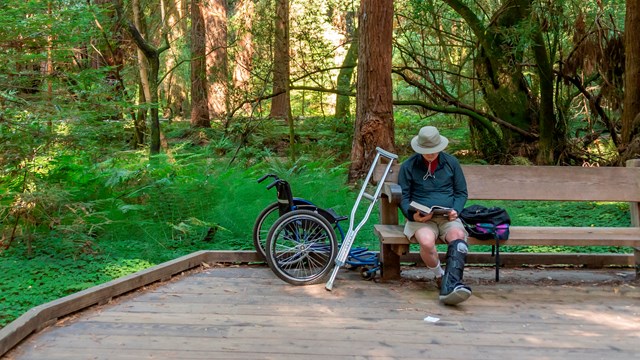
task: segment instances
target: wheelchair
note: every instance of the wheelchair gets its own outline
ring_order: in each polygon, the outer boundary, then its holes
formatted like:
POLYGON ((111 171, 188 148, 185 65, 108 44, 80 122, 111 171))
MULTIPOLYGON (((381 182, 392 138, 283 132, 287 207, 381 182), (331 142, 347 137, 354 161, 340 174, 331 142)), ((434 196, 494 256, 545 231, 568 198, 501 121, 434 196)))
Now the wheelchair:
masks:
POLYGON ((324 209, 305 199, 294 197, 289 183, 274 174, 267 174, 258 179, 258 184, 269 178, 274 180, 267 186, 267 190, 275 187, 277 191, 277 201, 264 208, 258 216, 253 227, 253 243, 257 252, 267 263, 272 271, 282 280, 293 285, 307 285, 321 283, 331 272, 331 276, 326 288, 330 291, 338 269, 345 264, 353 269, 359 269, 362 277, 369 280, 374 278, 379 268, 379 260, 377 254, 365 248, 351 248, 356 234, 368 218, 393 161, 397 156, 378 148, 376 157, 353 208, 349 225, 349 230, 345 233, 341 225, 348 217, 338 215, 332 208, 324 209), (365 194, 365 188, 381 155, 390 159, 383 177, 379 183, 375 195, 365 194), (353 219, 363 197, 373 201, 364 218, 355 229, 353 219), (336 234, 340 236, 340 245, 336 234))
MULTIPOLYGON (((259 184, 268 178, 274 178, 273 182, 267 186, 267 190, 275 187, 277 191, 277 201, 264 208, 258 216, 253 227, 253 242, 258 255, 264 260, 279 278, 293 285, 307 285, 322 282, 330 270, 338 251, 338 237, 344 241, 345 233, 340 223, 348 219, 346 216, 340 216, 332 208, 324 209, 303 198, 293 197, 290 185, 287 181, 279 178, 274 174, 268 174, 258 180, 259 184)), ((350 251, 347 263, 350 267, 360 270, 363 278, 372 280, 379 267, 377 255, 365 248, 355 248, 350 251)))

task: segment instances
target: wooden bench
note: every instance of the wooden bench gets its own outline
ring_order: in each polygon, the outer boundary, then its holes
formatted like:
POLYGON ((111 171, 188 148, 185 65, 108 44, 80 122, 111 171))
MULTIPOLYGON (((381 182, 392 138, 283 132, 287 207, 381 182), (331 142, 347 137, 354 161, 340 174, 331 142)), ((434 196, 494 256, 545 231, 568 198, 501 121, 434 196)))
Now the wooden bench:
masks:
MULTIPOLYGON (((513 200, 630 202, 631 227, 560 227, 518 226, 517 222, 511 223, 509 240, 503 241, 499 245, 587 246, 601 246, 634 247, 634 256, 625 256, 629 261, 620 265, 630 265, 635 267, 637 280, 640 270, 640 158, 627 161, 626 167, 576 167, 542 166, 466 165, 462 166, 467 181, 469 200, 513 200)), ((398 208, 402 192, 397 182, 399 164, 394 165, 384 184, 380 201, 380 224, 374 225, 374 231, 380 241, 380 254, 382 279, 398 279, 400 275, 400 260, 409 257, 409 243, 403 233, 403 225, 399 225, 399 218, 404 219, 398 208)), ((521 264, 536 264, 536 253, 519 257, 521 264)), ((493 245, 492 241, 484 241, 469 237, 468 241, 470 245, 493 245)), ((378 165, 374 173, 373 182, 377 181, 384 170, 384 166, 378 165)), ((600 266, 613 265, 606 261, 593 261, 590 266, 600 266)), ((596 255, 578 254, 577 261, 583 261, 596 255)), ((498 268, 505 264, 496 257, 496 280, 498 280, 498 268)), ((474 253, 469 253, 468 263, 474 262, 474 253)), ((410 259, 421 262, 415 253, 410 259)), ((441 261, 444 261, 444 254, 440 253, 441 261)))

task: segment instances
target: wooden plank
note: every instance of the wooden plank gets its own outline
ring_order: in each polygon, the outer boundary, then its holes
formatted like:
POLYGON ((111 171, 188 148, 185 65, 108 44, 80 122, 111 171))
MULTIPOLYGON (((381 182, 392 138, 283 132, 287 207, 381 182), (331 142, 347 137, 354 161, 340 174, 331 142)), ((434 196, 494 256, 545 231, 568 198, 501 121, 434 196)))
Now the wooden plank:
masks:
POLYGON ((470 198, 476 199, 515 200, 550 200, 583 201, 640 201, 640 168, 609 167, 605 168, 593 167, 524 166, 496 166, 465 166, 463 170, 467 179, 470 198))
MULTIPOLYGON (((351 317, 348 337, 337 329, 316 328, 307 326, 293 327, 288 326, 276 327, 259 325, 253 326, 233 326, 226 333, 197 331, 192 333, 186 332, 180 335, 169 336, 164 334, 144 335, 118 335, 107 332, 88 334, 77 333, 66 335, 59 335, 55 342, 64 341, 69 349, 75 349, 83 353, 97 349, 114 349, 126 343, 126 349, 167 351, 183 347, 213 352, 235 350, 249 351, 253 349, 268 349, 272 352, 286 353, 292 350, 301 355, 316 355, 320 352, 329 358, 335 356, 354 356, 362 349, 382 349, 381 342, 393 344, 402 350, 396 353, 417 356, 423 351, 425 346, 424 339, 417 338, 414 334, 425 328, 423 319, 403 320, 408 324, 416 323, 406 331, 397 330, 385 332, 379 329, 357 328, 367 324, 351 317), (359 349, 353 349, 355 343, 359 349)), ((613 346, 621 353, 630 354, 637 350, 636 336, 623 332, 616 332, 605 342, 594 341, 586 336, 559 337, 557 333, 538 333, 535 340, 543 343, 545 348, 560 350, 584 350, 609 352, 613 346)), ((442 347, 456 348, 473 344, 477 347, 498 346, 495 339, 503 336, 500 332, 465 332, 463 338, 450 336, 451 332, 447 331, 443 334, 436 332, 429 335, 442 347)), ((540 346, 537 342, 527 341, 527 333, 511 333, 512 340, 499 345, 501 349, 517 349, 524 352, 538 350, 540 346)), ((382 321, 381 326, 388 324, 382 321)))
MULTIPOLYGON (((530 245, 553 246, 621 246, 636 247, 640 246, 640 228, 632 227, 531 227, 511 226, 509 240, 501 241, 502 245, 530 245)), ((403 225, 388 225, 376 224, 373 231, 380 239, 383 244, 405 244, 409 243, 403 233, 403 225)), ((480 240, 470 237, 467 242, 472 245, 491 245, 494 240, 480 240)))
POLYGON ((193 359, 275 358, 282 359, 361 358, 382 359, 467 358, 484 360, 500 357, 524 359, 558 358, 583 360, 593 358, 624 359, 633 358, 640 350, 640 290, 630 286, 622 288, 603 287, 474 285, 474 296, 462 306, 450 307, 439 305, 436 290, 426 290, 422 282, 377 283, 360 280, 356 273, 341 272, 333 292, 324 291, 323 285, 293 286, 280 281, 265 267, 214 268, 176 280, 167 285, 131 295, 53 326, 27 340, 8 356, 8 360, 41 359, 129 359, 152 358, 193 359), (441 319, 435 323, 424 322, 425 315, 441 319))
MULTIPOLYGON (((515 338, 503 344, 490 343, 464 344, 452 344, 443 337, 441 329, 437 328, 424 335, 419 343, 396 342, 373 338, 367 343, 358 343, 356 348, 345 333, 346 340, 331 343, 320 338, 303 341, 284 341, 282 339, 254 341, 250 339, 226 339, 219 341, 206 338, 156 338, 157 346, 150 348, 138 347, 150 340, 140 337, 100 337, 92 339, 80 336, 64 338, 71 346, 67 349, 55 349, 54 354, 61 352, 66 356, 62 359, 86 359, 82 354, 98 354, 91 359, 131 359, 130 353, 137 354, 138 358, 155 358, 161 354, 166 354, 166 359, 212 358, 279 359, 285 358, 302 359, 314 358, 321 359, 359 358, 376 359, 489 359, 499 357, 514 359, 574 359, 578 360, 591 359, 632 359, 637 348, 632 345, 635 338, 629 337, 611 341, 611 348, 616 349, 617 353, 610 349, 602 348, 584 347, 579 344, 571 345, 579 336, 563 337, 564 341, 559 340, 544 346, 525 346, 536 340, 527 337, 515 338), (258 353, 257 358, 251 355, 258 353)), ((36 354, 29 354, 19 359, 53 359, 40 351, 36 354)), ((493 338, 502 339, 508 337, 503 334, 495 334, 493 338)), ((457 336, 465 337, 467 333, 461 333, 457 336)), ((590 334, 585 331, 584 338, 590 334)), ((452 336, 449 332, 443 333, 452 336)))
MULTIPOLYGON (((640 201, 640 167, 589 167, 533 166, 479 165, 462 165, 463 171, 468 184, 469 199, 484 200, 541 200, 564 201, 590 201, 627 202, 640 201)), ((386 182, 397 182, 397 176, 400 165, 395 165, 387 178, 386 182)), ((376 168, 376 175, 379 180, 380 170, 376 168)))
MULTIPOLYGON (((609 267, 633 267, 635 260, 633 254, 612 254, 590 253, 522 253, 500 252, 500 265, 506 267, 515 267, 545 265, 566 266, 578 266, 595 269, 609 267)), ((495 266, 495 257, 488 253, 470 252, 467 257, 467 263, 469 266, 478 265, 486 265, 495 266)), ((423 265, 422 261, 418 253, 412 252, 400 257, 400 261, 404 263, 419 264, 423 265)), ((440 260, 444 263, 446 259, 446 253, 439 252, 440 260)))

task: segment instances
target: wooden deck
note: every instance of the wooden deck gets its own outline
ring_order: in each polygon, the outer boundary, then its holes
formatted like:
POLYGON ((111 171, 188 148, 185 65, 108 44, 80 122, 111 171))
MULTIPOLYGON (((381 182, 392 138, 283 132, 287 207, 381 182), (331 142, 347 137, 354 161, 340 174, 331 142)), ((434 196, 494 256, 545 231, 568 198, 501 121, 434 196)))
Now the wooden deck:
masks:
MULTIPOLYGON (((266 267, 241 266, 237 267, 214 267, 197 271, 134 292, 66 318, 28 338, 6 355, 6 359, 223 359, 398 359, 638 359, 640 352, 640 289, 637 282, 600 282, 597 286, 575 279, 578 286, 542 281, 493 283, 491 270, 469 270, 466 277, 474 290, 474 296, 460 307, 447 307, 439 304, 433 282, 409 280, 381 283, 361 280, 357 273, 341 270, 332 292, 325 291, 323 284, 303 287, 291 286, 277 279, 266 267), (426 317, 439 318, 434 322, 425 321, 426 317)), ((517 270, 505 269, 505 274, 517 270)))

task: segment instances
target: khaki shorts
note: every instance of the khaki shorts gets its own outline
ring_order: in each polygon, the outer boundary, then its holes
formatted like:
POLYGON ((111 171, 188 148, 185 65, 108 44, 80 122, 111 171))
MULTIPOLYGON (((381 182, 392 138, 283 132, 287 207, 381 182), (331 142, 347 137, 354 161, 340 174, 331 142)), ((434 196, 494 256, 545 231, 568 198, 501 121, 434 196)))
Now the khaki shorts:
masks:
POLYGON ((468 234, 461 221, 457 219, 453 221, 449 221, 443 217, 434 217, 433 219, 425 223, 411 221, 407 221, 404 228, 404 235, 408 238, 410 243, 418 243, 414 235, 417 230, 424 227, 429 228, 441 242, 445 243, 445 237, 448 231, 455 228, 458 228, 464 231, 465 235, 464 239, 466 242, 468 234))

